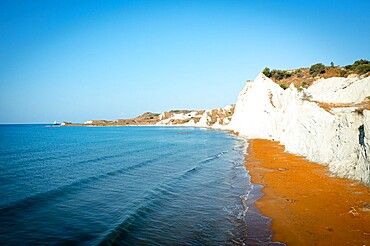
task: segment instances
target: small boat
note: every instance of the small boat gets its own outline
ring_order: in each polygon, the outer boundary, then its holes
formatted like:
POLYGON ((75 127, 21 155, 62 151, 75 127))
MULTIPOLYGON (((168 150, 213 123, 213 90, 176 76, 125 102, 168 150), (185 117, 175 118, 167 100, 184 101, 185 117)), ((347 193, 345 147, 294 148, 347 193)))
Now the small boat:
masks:
POLYGON ((52 124, 48 124, 44 127, 50 128, 57 127, 61 127, 64 123, 61 124, 56 121, 55 120, 52 124))

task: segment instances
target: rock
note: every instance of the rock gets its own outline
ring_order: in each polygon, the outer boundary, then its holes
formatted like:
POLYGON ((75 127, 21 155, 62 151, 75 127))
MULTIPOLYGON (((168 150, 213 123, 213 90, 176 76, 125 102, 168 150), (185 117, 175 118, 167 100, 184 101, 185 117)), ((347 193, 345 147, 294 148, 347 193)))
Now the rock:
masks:
POLYGON ((357 180, 369 185, 370 181, 370 110, 364 109, 360 112, 356 112, 356 107, 350 110, 339 108, 328 112, 312 99, 328 103, 345 103, 349 105, 364 101, 370 94, 370 78, 338 78, 320 79, 304 92, 298 92, 296 88, 290 87, 285 90, 264 75, 260 73, 253 82, 248 82, 239 95, 234 114, 227 128, 249 138, 257 138, 274 139, 284 144, 287 152, 303 156, 309 160, 321 164, 328 165, 330 171, 339 176, 357 180))

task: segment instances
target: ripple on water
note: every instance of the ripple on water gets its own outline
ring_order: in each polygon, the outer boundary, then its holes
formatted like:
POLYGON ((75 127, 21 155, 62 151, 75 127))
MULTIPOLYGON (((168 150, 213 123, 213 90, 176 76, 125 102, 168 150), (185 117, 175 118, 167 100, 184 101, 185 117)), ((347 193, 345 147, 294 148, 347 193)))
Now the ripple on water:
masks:
POLYGON ((45 128, 41 126, 25 127, 0 126, 0 133, 3 137, 0 153, 10 153, 1 157, 1 161, 6 163, 6 169, 0 169, 0 179, 8 181, 0 193, 5 199, 0 210, 0 241, 12 244, 54 243, 59 244, 110 244, 121 245, 144 244, 157 245, 180 244, 190 245, 249 244, 268 244, 271 236, 269 229, 269 220, 259 214, 253 203, 260 195, 258 187, 253 187, 249 182, 249 177, 244 167, 245 142, 224 132, 185 128, 133 127, 109 128, 45 128), (17 149, 28 149, 15 155, 17 149), (32 143, 24 140, 32 135, 32 143), (177 134, 187 132, 193 134, 177 134))

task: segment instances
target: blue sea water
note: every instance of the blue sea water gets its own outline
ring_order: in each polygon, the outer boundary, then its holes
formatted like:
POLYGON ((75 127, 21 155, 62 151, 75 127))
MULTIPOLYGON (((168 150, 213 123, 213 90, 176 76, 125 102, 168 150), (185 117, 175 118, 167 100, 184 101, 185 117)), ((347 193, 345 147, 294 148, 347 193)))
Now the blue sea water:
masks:
POLYGON ((96 245, 245 245, 268 244, 270 240, 269 220, 260 215, 252 203, 259 195, 249 182, 249 176, 243 165, 245 152, 245 140, 235 137, 224 132, 201 129, 161 127, 50 127, 43 125, 0 125, 0 244, 6 245, 63 244, 96 245))

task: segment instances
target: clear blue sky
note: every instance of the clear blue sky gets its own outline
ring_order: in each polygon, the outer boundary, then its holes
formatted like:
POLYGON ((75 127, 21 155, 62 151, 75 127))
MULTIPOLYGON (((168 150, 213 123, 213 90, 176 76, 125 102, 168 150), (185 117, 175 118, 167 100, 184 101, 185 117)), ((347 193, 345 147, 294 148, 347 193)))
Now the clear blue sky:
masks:
POLYGON ((0 5, 0 123, 39 123, 57 121, 82 122, 89 119, 112 119, 132 117, 147 111, 158 112, 173 109, 204 109, 224 106, 236 102, 238 94, 247 79, 253 79, 265 66, 281 69, 306 67, 318 62, 347 65, 361 58, 370 59, 370 1, 262 1, 215 0, 205 1, 181 0, 165 1, 102 1, 51 0, 37 1, 1 0, 0 5))

